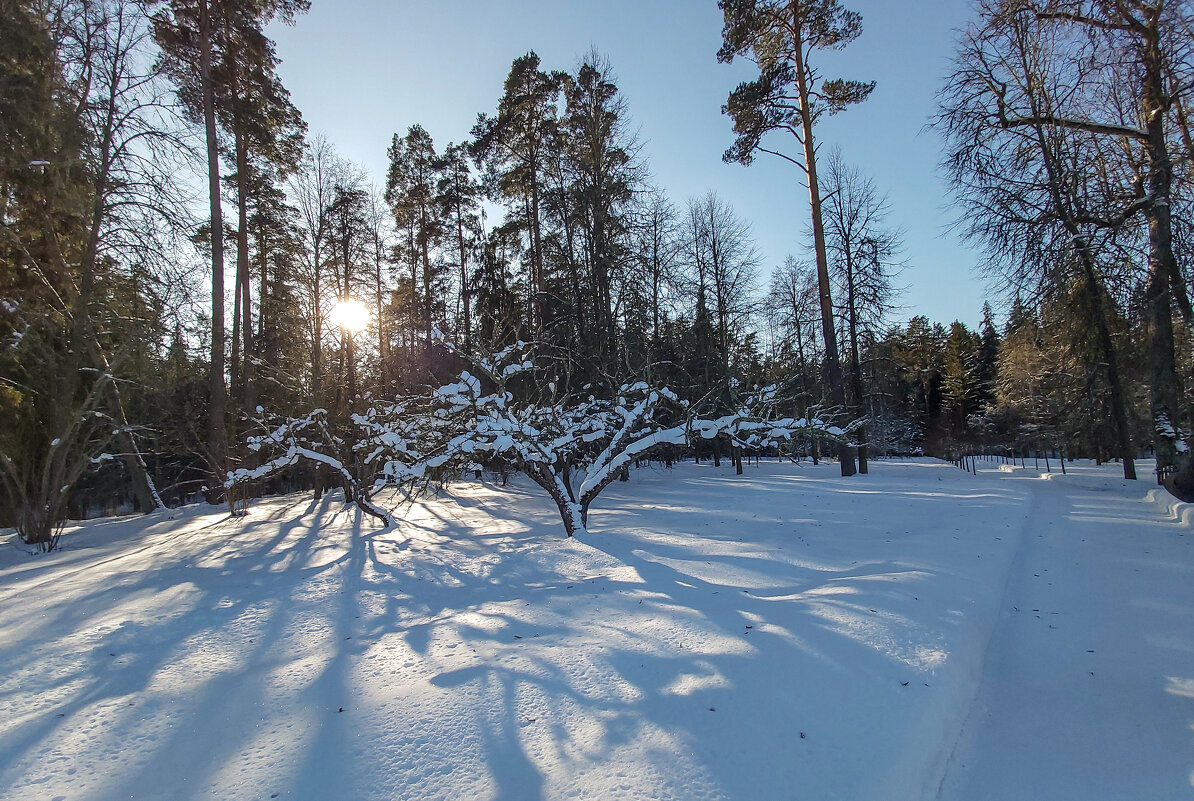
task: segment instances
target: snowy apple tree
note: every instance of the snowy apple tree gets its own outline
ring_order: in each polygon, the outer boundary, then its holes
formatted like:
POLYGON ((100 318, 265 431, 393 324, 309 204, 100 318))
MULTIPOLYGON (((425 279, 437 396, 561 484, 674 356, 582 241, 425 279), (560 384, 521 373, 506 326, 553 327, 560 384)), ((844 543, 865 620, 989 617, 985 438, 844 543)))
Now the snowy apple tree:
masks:
POLYGON ((478 375, 465 370, 458 381, 436 391, 443 405, 437 413, 455 416, 459 433, 430 461, 437 464, 492 455, 511 462, 547 493, 556 505, 568 537, 585 530, 591 504, 629 462, 665 445, 681 445, 687 440, 688 430, 683 403, 667 388, 652 388, 643 382, 622 386, 615 398, 603 399, 591 395, 560 400, 538 397, 554 392, 554 385, 517 394, 510 389, 511 379, 536 368, 523 342, 485 358, 464 355, 440 337, 445 347, 466 359, 478 375))
MULTIPOLYGON (((424 429, 425 419, 420 415, 407 413, 406 405, 396 403, 371 406, 365 414, 352 414, 350 432, 354 435, 351 442, 333 432, 326 409, 316 409, 304 417, 272 421, 266 433, 250 437, 247 444, 249 450, 260 455, 264 460, 258 467, 229 470, 224 486, 229 491, 241 485, 273 475, 303 460, 329 468, 342 482, 347 502, 356 504, 365 513, 382 521, 386 528, 394 524, 392 514, 372 501, 376 491, 388 483, 398 483, 421 474, 421 457, 413 442, 424 429)), ((259 420, 264 423, 267 417, 263 409, 258 407, 259 420)))

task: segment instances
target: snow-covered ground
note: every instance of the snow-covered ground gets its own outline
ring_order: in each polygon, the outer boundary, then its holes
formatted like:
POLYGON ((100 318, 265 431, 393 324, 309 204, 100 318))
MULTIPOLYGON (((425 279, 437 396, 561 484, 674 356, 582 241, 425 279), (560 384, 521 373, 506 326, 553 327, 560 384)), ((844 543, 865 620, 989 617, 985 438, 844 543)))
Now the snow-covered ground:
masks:
POLYGON ((258 503, 247 519, 231 520, 210 506, 87 524, 66 537, 60 553, 30 557, 11 544, 0 549, 0 799, 603 799, 1194 799, 1194 547, 1189 506, 1169 502, 1146 482, 1117 480, 1116 466, 1076 465, 1067 476, 986 464, 976 477, 939 462, 878 462, 869 476, 841 480, 834 465, 751 464, 743 477, 705 464, 641 470, 597 500, 586 537, 568 542, 552 504, 529 482, 466 484, 406 511, 400 529, 379 533, 337 501, 295 496, 258 503))

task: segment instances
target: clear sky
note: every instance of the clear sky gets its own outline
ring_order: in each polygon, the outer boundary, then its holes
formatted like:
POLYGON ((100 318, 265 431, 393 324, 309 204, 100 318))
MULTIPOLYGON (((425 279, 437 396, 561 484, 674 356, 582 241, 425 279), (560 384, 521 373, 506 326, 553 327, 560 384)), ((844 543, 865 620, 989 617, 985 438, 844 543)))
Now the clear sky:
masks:
MULTIPOLYGON (((392 134, 421 123, 440 146, 465 138, 479 111, 494 111, 512 60, 530 50, 538 52, 546 69, 574 69, 581 55, 594 46, 610 59, 656 182, 678 203, 714 188, 750 221, 768 271, 790 253, 804 258, 808 197, 797 168, 763 153, 750 168, 722 163, 721 155, 733 139, 730 120, 719 112, 731 88, 752 74, 749 62, 717 63, 722 18, 714 0, 316 0, 294 28, 273 26, 283 80, 313 131, 327 134, 342 155, 365 166, 380 184, 385 178, 387 148, 392 134)), ((817 57, 826 75, 878 81, 870 100, 822 123, 818 132, 824 146, 840 145, 846 159, 861 166, 891 198, 893 224, 905 230, 909 267, 900 280, 907 288, 900 318, 922 313, 937 321, 977 324, 987 285, 974 269, 982 255, 964 246, 947 228, 952 217, 937 166, 941 144, 935 133, 924 129, 935 108, 935 94, 948 70, 957 30, 970 16, 969 0, 847 0, 845 5, 864 14, 864 34, 843 51, 817 57)))

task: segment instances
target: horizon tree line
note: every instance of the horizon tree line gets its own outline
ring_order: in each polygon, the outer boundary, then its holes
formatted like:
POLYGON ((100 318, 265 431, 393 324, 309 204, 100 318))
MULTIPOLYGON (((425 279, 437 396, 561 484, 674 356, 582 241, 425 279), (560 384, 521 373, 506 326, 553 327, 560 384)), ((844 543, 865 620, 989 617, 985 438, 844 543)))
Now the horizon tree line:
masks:
MULTIPOLYGON (((735 129, 725 159, 747 165, 760 153, 787 162, 809 191, 809 208, 792 210, 812 244, 779 266, 763 263, 747 221, 716 191, 677 203, 655 184, 611 64, 592 50, 569 71, 547 69, 533 51, 514 59, 500 95, 462 141, 439 144, 421 124, 394 133, 381 184, 308 129, 277 74, 278 57, 265 29, 272 19, 293 25, 309 7, 307 0, 7 0, 0 14, 0 133, 0 466, 7 518, 29 542, 50 543, 62 519, 129 504, 144 511, 204 494, 218 501, 227 471, 258 465, 248 442, 265 417, 322 408, 336 433, 379 400, 393 400, 454 376, 464 362, 436 344, 437 328, 472 354, 535 341, 548 359, 522 382, 559 399, 589 394, 611 398, 627 380, 642 378, 724 413, 734 409, 736 385, 780 386, 793 414, 856 422, 854 442, 835 445, 843 475, 865 470, 870 457, 919 452, 948 457, 964 448, 1033 448, 1122 460, 1128 477, 1136 455, 1153 447, 1170 490, 1189 495, 1190 302, 1185 270, 1189 255, 1188 19, 1180 6, 1160 1, 984 0, 959 49, 936 122, 967 236, 987 249, 986 271, 1004 281, 1005 326, 988 306, 978 330, 916 318, 893 325, 905 252, 885 194, 836 148, 820 153, 816 123, 868 98, 874 83, 822 77, 814 59, 858 39, 862 18, 833 0, 723 0, 723 61, 751 58, 760 74, 732 90, 723 109, 735 129)), ((293 469, 250 491, 331 487, 336 477, 309 465, 293 469)), ((700 455, 741 460, 740 449, 715 437, 700 455)), ((819 459, 818 442, 800 445, 819 459)))

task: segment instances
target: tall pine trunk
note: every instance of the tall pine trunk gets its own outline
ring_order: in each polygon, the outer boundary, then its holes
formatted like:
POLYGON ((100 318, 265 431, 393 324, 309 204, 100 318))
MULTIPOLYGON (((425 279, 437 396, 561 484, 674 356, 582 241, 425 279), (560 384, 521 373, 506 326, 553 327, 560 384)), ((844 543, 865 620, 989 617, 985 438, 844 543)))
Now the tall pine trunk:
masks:
POLYGON ((209 421, 207 446, 213 480, 208 492, 208 502, 217 502, 223 494, 222 486, 226 469, 227 436, 225 419, 227 410, 227 390, 225 382, 224 278, 223 225, 220 190, 220 172, 214 94, 212 83, 212 28, 208 0, 199 0, 199 66, 207 156, 212 271, 211 340, 211 357, 209 373, 209 421))
POLYGON ((239 130, 235 135, 236 166, 237 172, 238 230, 237 247, 237 293, 240 300, 240 324, 242 359, 241 388, 240 395, 244 411, 251 415, 256 406, 256 399, 253 328, 252 323, 251 286, 248 227, 249 181, 248 144, 243 134, 239 130))
MULTIPOLYGON (((803 56, 803 42, 797 38, 795 49, 797 86, 799 95, 804 154, 808 182, 822 327, 825 350, 825 365, 832 403, 839 408, 846 408, 844 384, 836 336, 821 202, 816 169, 816 152, 813 135, 813 121, 810 105, 810 91, 803 56)), ((838 446, 841 473, 844 477, 854 475, 856 471, 853 449, 843 440, 838 446)), ((802 29, 798 19, 794 30, 802 29)))

